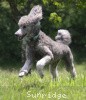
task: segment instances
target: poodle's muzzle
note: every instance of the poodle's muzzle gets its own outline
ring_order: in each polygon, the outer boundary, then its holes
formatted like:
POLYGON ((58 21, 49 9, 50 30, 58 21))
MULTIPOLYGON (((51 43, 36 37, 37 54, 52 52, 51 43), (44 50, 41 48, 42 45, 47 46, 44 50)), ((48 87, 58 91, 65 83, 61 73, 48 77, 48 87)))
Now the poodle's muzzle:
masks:
POLYGON ((18 38, 18 40, 22 40, 24 36, 25 38, 26 34, 25 32, 24 34, 20 28, 16 33, 15 31, 15 36, 19 37, 18 38))

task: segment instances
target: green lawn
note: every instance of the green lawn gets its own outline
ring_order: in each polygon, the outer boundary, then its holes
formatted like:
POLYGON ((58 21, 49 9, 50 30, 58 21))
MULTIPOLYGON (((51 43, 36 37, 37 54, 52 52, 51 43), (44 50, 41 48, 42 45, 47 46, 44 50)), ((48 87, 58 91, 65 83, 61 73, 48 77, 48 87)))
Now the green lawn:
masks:
MULTIPOLYGON (((77 73, 78 75, 76 79, 74 80, 73 81, 70 77, 70 74, 66 72, 64 68, 60 69, 59 67, 59 79, 56 81, 52 81, 51 76, 48 70, 46 69, 44 70, 45 74, 45 77, 42 79, 40 79, 39 75, 38 75, 36 70, 32 70, 32 74, 27 76, 22 79, 21 80, 18 76, 18 70, 20 69, 15 69, 15 67, 14 65, 14 69, 8 70, 12 67, 6 66, 7 67, 6 69, 1 66, 0 67, 0 100, 86 100, 86 63, 82 63, 80 66, 80 64, 78 65, 76 64, 77 73)), ((16 66, 17 68, 18 66, 18 65, 16 66)))

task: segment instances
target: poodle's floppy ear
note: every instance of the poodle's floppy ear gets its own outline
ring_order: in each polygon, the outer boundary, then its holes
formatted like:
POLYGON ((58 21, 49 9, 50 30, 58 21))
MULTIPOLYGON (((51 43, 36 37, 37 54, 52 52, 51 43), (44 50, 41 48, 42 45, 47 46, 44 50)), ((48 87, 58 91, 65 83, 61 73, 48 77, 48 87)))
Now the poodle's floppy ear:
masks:
POLYGON ((36 23, 42 19, 42 7, 39 5, 37 5, 33 7, 28 15, 29 21, 31 23, 36 23))

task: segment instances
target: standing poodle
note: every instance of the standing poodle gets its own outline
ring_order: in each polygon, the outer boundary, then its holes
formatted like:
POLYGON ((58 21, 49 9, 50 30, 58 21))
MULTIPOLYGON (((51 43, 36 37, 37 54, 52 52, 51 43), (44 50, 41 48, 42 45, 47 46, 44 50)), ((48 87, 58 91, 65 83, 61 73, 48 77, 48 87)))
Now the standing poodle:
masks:
POLYGON ((43 71, 43 67, 44 69, 45 65, 49 64, 51 65, 50 67, 50 71, 54 79, 58 76, 57 67, 56 67, 59 61, 62 59, 65 61, 66 67, 66 68, 70 73, 73 78, 76 76, 76 72, 73 61, 73 56, 69 47, 68 46, 68 45, 71 41, 70 42, 71 38, 69 32, 66 30, 58 30, 58 35, 56 37, 56 41, 53 40, 43 32, 41 31, 40 26, 40 21, 42 18, 42 7, 38 5, 36 6, 34 6, 31 10, 29 14, 22 17, 20 19, 18 23, 19 27, 19 29, 15 34, 21 41, 21 39, 25 42, 26 52, 26 60, 24 65, 21 69, 19 73, 20 78, 21 77, 28 74, 30 71, 34 62, 36 63, 36 67, 39 74, 42 79, 44 75, 43 71), (38 62, 35 62, 36 61, 38 62))

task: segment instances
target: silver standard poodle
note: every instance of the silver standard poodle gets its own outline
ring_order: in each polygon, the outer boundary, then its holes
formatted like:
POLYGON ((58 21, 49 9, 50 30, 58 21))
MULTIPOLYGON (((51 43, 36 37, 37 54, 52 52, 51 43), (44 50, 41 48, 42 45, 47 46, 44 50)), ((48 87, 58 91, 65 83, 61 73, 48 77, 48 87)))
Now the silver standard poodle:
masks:
POLYGON ((31 10, 29 14, 21 17, 18 23, 19 27, 18 31, 15 34, 18 38, 24 42, 25 48, 26 60, 24 65, 21 69, 19 73, 20 78, 21 77, 28 74, 31 70, 32 67, 34 63, 36 64, 36 68, 41 78, 43 78, 44 74, 43 72, 43 68, 48 64, 50 65, 50 71, 52 75, 53 79, 57 79, 56 78, 58 75, 57 67, 56 67, 59 61, 62 59, 65 61, 67 71, 69 71, 72 77, 75 78, 76 74, 76 72, 73 61, 73 56, 70 49, 68 45, 69 45, 71 41, 71 37, 69 32, 67 30, 63 30, 63 29, 58 30, 58 33, 56 37, 55 36, 56 41, 53 40, 43 32, 41 31, 40 26, 40 21, 42 18, 42 7, 39 5, 35 5, 31 10))

